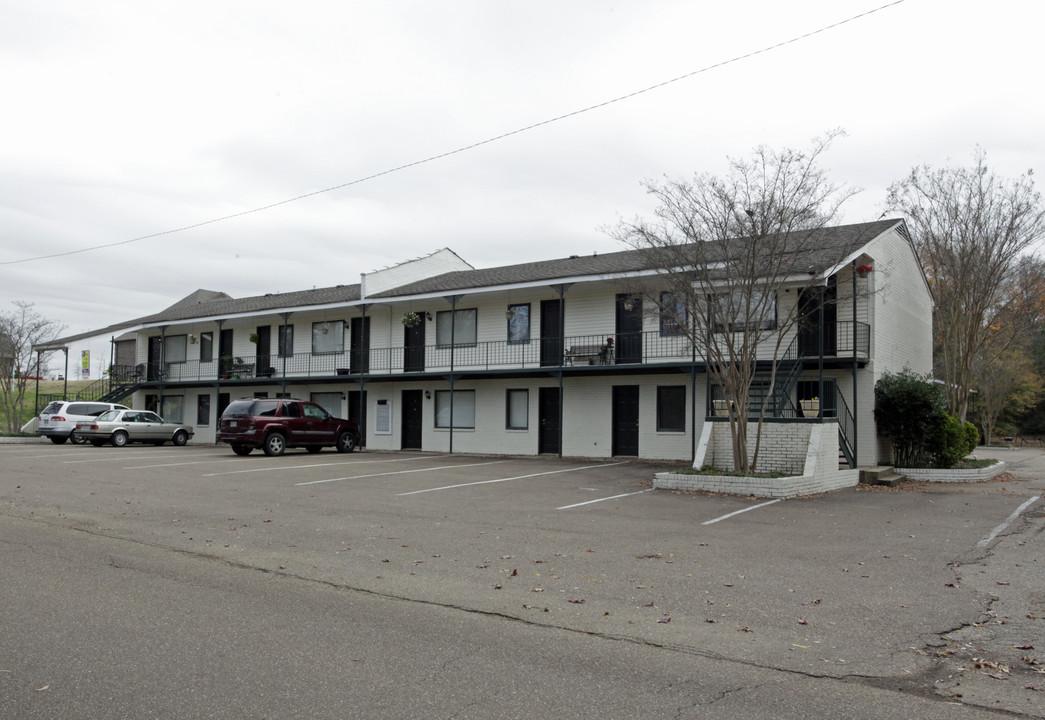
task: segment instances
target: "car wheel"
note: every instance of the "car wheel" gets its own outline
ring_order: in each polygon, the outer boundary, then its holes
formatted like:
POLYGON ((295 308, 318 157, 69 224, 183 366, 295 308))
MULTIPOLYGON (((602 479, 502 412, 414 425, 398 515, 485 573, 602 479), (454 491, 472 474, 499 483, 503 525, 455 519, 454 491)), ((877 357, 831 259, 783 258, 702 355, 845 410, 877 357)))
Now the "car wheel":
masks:
POLYGON ((309 453, 317 453, 321 451, 322 450, 322 446, 312 445, 306 447, 306 448, 309 453))
POLYGON ((129 439, 127 433, 123 431, 117 431, 112 434, 110 441, 114 447, 122 447, 127 445, 129 439))
POLYGON ((64 436, 50 436, 51 442, 57 445, 65 444, 68 438, 64 436))
POLYGON ((183 430, 179 430, 173 435, 172 440, 172 444, 176 446, 184 446, 187 442, 188 438, 188 434, 183 430))
POLYGON ((90 443, 95 447, 100 447, 104 445, 104 441, 100 440, 91 440, 90 443))
POLYGON ((283 435, 279 433, 271 433, 265 440, 263 447, 265 454, 269 456, 278 456, 283 454, 286 448, 286 441, 283 435))
POLYGON ((234 453, 238 455, 243 456, 249 455, 252 452, 253 448, 252 446, 239 444, 235 444, 231 446, 234 453))
POLYGON ((357 443, 354 434, 348 431, 344 431, 339 437, 337 443, 337 451, 343 453, 351 453, 355 448, 357 443))
POLYGON ((78 445, 86 443, 86 439, 78 435, 73 430, 70 434, 69 438, 72 443, 78 445))

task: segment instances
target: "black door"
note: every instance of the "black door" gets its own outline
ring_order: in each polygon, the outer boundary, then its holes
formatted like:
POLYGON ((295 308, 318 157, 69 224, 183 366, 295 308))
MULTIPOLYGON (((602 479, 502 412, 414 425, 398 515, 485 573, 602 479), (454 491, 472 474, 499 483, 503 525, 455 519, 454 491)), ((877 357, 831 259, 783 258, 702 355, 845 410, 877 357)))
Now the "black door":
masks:
POLYGON ((355 422, 359 429, 361 438, 360 443, 361 447, 365 446, 366 432, 366 413, 367 391, 348 391, 348 408, 347 419, 355 422))
POLYGON ((402 436, 401 449, 422 449, 423 390, 402 390, 402 436))
POLYGON ((540 387, 539 391, 538 424, 538 452, 542 454, 559 454, 561 450, 560 392, 558 387, 540 387))
POLYGON ((804 357, 816 357, 820 355, 821 321, 821 305, 823 309, 823 355, 828 356, 837 355, 837 287, 834 275, 826 288, 818 287, 804 288, 799 295, 799 354, 804 357))
POLYGON ((256 328, 257 341, 256 346, 255 369, 256 376, 261 377, 270 377, 274 372, 271 363, 271 326, 260 326, 256 328))
POLYGON ((350 324, 350 373, 369 373, 369 366, 370 322, 370 317, 353 317, 350 324))
POLYGON ((230 327, 229 329, 222 329, 219 336, 219 359, 221 370, 221 377, 229 377, 233 364, 233 331, 230 327))
POLYGON ((612 455, 617 456, 637 456, 639 449, 639 386, 613 386, 612 423, 612 455))
POLYGON ((418 312, 419 322, 413 326, 404 326, 404 372, 422 372, 425 368, 425 316, 424 312, 418 312))
POLYGON ((540 366, 558 366, 562 364, 564 347, 564 343, 561 312, 561 299, 542 301, 540 309, 541 334, 540 345, 540 366))
POLYGON ((640 299, 627 294, 618 294, 616 300, 616 363, 638 363, 642 361, 642 304, 640 299))
POLYGON ((162 345, 160 336, 151 336, 148 341, 147 376, 147 381, 156 381, 161 377, 160 368, 162 349, 162 345))

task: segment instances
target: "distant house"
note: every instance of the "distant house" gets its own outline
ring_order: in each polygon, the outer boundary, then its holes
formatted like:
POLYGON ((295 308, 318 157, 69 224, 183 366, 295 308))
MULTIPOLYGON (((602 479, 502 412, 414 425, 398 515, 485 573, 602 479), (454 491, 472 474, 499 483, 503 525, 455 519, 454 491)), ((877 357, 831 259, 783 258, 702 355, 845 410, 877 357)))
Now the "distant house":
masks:
MULTIPOLYGON (((200 290, 163 311, 108 328, 125 330, 117 357, 132 358, 114 372, 114 382, 133 391, 133 406, 155 408, 168 419, 195 424, 197 441, 213 441, 217 418, 232 398, 264 395, 309 397, 337 415, 356 419, 364 429, 364 445, 371 449, 693 460, 716 417, 704 362, 685 337, 623 291, 625 281, 653 282, 639 250, 548 260, 477 270, 447 249, 362 277, 359 283, 240 299, 200 290)), ((833 310, 815 316, 824 326, 815 343, 798 331, 791 339, 797 359, 778 380, 774 422, 830 424, 845 463, 854 468, 878 464, 879 452, 872 411, 874 383, 885 371, 931 371, 931 295, 903 221, 889 220, 820 230, 824 244, 843 251, 828 272, 797 280, 776 298, 781 307, 799 302, 805 288, 830 288, 833 310)))

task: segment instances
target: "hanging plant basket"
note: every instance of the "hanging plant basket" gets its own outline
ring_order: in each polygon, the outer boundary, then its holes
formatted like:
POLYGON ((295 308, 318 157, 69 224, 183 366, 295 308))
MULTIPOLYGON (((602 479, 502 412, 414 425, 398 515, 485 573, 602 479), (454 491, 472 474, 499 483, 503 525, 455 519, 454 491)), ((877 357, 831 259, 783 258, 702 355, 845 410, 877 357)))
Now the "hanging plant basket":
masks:
POLYGON ((406 328, 414 327, 420 324, 421 318, 419 314, 412 312, 408 312, 403 315, 401 322, 406 328))
POLYGON ((869 265, 861 265, 856 268, 857 275, 862 278, 867 276, 871 272, 873 271, 873 267, 869 265))

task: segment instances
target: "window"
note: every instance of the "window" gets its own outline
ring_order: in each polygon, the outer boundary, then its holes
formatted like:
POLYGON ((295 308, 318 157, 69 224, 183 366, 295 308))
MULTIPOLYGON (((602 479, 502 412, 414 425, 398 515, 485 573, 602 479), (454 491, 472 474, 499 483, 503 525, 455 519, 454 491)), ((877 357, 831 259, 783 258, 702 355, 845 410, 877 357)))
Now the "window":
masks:
POLYGON ((167 422, 178 423, 183 423, 183 396, 164 396, 162 402, 162 412, 160 413, 167 422))
POLYGON ((442 311, 437 313, 436 322, 436 345, 443 347, 448 347, 452 345, 456 347, 477 345, 477 309, 471 309, 452 311, 442 311))
POLYGON ((197 415, 196 426, 210 426, 210 403, 211 399, 210 395, 199 395, 197 398, 197 415))
POLYGON ((777 318, 776 293, 771 291, 748 290, 738 290, 730 294, 723 294, 716 296, 717 304, 715 309, 717 316, 713 318, 715 328, 715 332, 723 332, 727 326, 731 332, 741 332, 755 330, 771 330, 776 328, 777 318))
POLYGON ((200 362, 209 362, 213 361, 213 332, 202 332, 199 337, 200 351, 200 362))
POLYGON ((686 386, 657 386, 657 431, 662 432, 685 432, 686 428, 685 414, 686 406, 686 386))
POLYGON ((507 338, 508 344, 525 344, 530 342, 530 304, 514 304, 508 306, 507 314, 507 338))
POLYGON ((528 411, 529 407, 528 394, 528 389, 516 390, 508 389, 506 397, 506 428, 516 430, 528 429, 528 411))
POLYGON ((663 291, 660 295, 660 336, 679 336, 684 334, 685 327, 688 323, 688 314, 684 299, 676 299, 674 293, 663 291))
POLYGON ((338 320, 336 321, 314 322, 312 328, 312 354, 327 354, 344 352, 344 321, 338 320))
POLYGON ((289 357, 293 356, 294 342, 294 325, 284 325, 278 327, 278 357, 289 357))
MULTIPOLYGON (((475 390, 453 392, 453 407, 452 428, 475 429, 475 390)), ((451 428, 451 391, 435 391, 435 428, 451 428)))
POLYGON ((167 363, 185 363, 187 358, 187 335, 178 335, 176 336, 167 336, 164 341, 165 345, 164 354, 164 361, 167 363))

